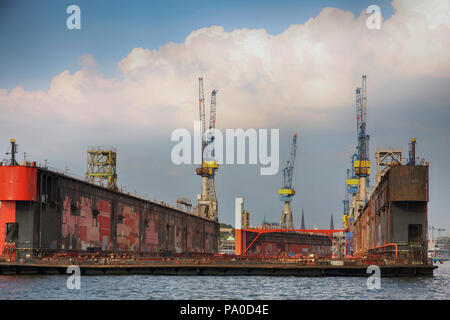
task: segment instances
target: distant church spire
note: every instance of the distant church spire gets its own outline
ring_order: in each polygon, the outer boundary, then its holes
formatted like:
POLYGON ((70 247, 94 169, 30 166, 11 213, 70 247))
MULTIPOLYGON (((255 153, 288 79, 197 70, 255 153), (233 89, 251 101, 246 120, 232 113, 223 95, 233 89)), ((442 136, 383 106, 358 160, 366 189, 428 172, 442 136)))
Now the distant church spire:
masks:
POLYGON ((305 228, 304 215, 303 209, 302 207, 302 212, 301 225, 301 229, 307 229, 305 228))
POLYGON ((332 213, 331 215, 330 226, 330 230, 334 230, 333 215, 332 213))

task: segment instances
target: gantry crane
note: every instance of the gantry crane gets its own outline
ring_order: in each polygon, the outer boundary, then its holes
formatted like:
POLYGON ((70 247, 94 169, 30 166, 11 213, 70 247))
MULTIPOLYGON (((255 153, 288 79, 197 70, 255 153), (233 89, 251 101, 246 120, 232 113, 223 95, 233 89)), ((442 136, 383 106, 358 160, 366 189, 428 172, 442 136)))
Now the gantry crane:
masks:
POLYGON ((357 136, 358 142, 357 146, 356 159, 353 164, 355 174, 358 178, 358 188, 355 203, 355 215, 359 215, 361 213, 366 201, 367 195, 367 191, 366 189, 369 182, 371 163, 369 159, 369 136, 366 131, 367 115, 367 98, 366 79, 366 75, 362 75, 362 88, 356 88, 356 105, 357 127, 357 136))
POLYGON ((214 178, 215 174, 218 169, 218 164, 215 158, 214 141, 214 134, 216 119, 216 96, 217 90, 212 90, 211 95, 210 116, 209 129, 207 133, 205 131, 206 123, 204 97, 203 82, 203 78, 199 78, 199 108, 201 127, 202 165, 198 168, 196 168, 196 174, 202 176, 202 191, 198 198, 198 215, 211 220, 218 221, 218 208, 214 182, 214 178))
MULTIPOLYGON (((356 109, 357 131, 357 144, 356 151, 351 158, 351 170, 347 168, 346 191, 344 202, 343 225, 345 230, 349 231, 349 226, 362 211, 366 201, 367 195, 367 186, 369 182, 371 163, 369 159, 369 136, 366 131, 367 117, 367 100, 366 77, 364 74, 362 77, 362 86, 356 88, 356 109)), ((346 253, 350 254, 351 235, 347 233, 347 237, 346 253)))
POLYGON ((292 198, 295 194, 295 191, 292 187, 293 169, 296 155, 297 143, 297 133, 294 133, 293 140, 291 148, 290 158, 287 162, 285 167, 283 170, 283 177, 282 186, 278 192, 280 196, 280 200, 284 203, 280 224, 280 228, 285 229, 293 229, 294 227, 292 213, 290 205, 292 198))

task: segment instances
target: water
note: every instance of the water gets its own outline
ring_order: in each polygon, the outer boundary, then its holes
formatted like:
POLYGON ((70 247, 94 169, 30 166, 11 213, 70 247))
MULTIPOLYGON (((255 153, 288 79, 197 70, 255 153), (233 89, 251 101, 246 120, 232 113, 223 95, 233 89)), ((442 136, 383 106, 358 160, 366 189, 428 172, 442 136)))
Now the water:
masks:
POLYGON ((37 276, 33 275, 23 276, 0 276, 0 299, 152 299, 166 299, 170 300, 187 299, 277 299, 390 299, 450 299, 450 262, 447 262, 435 270, 434 277, 397 278, 381 278, 381 289, 369 290, 366 284, 367 278, 356 277, 352 278, 343 277, 311 278, 289 277, 248 277, 238 276, 234 277, 190 276, 154 276, 138 275, 116 276, 81 276, 81 290, 68 290, 66 284, 68 276, 60 275, 37 276))

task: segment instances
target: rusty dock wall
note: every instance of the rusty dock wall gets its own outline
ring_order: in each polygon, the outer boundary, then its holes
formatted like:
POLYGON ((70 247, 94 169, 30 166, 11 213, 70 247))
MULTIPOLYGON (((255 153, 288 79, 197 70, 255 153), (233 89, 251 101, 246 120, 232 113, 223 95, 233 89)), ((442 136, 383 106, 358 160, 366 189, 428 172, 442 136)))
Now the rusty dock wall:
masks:
POLYGON ((366 204, 363 211, 350 226, 350 230, 353 234, 353 246, 355 255, 370 255, 390 259, 398 259, 411 264, 428 264, 427 251, 428 209, 429 192, 428 177, 428 165, 400 165, 391 167, 382 178, 366 204))
POLYGON ((219 239, 219 224, 175 208, 96 185, 42 168, 19 166, 2 166, 0 170, 0 242, 0 257, 10 259, 55 253, 111 252, 142 256, 154 254, 178 254, 185 253, 212 254, 217 252, 219 239))

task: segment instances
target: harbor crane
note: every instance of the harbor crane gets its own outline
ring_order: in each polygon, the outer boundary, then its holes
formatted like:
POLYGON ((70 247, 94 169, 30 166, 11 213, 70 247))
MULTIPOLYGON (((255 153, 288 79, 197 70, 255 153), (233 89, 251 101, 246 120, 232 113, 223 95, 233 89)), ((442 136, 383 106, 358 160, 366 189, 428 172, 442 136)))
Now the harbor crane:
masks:
MULTIPOLYGON (((357 131, 357 144, 356 151, 351 158, 351 170, 347 169, 346 189, 345 198, 343 201, 344 206, 343 219, 343 229, 348 231, 350 225, 362 211, 366 201, 367 195, 367 188, 369 181, 371 163, 369 159, 369 136, 366 131, 367 117, 367 96, 366 75, 362 75, 362 83, 361 87, 357 87, 355 91, 356 95, 356 109, 357 131)), ((350 245, 351 241, 349 237, 346 246, 347 255, 350 251, 350 245)))
POLYGON ((294 164, 296 155, 297 143, 297 133, 294 133, 293 140, 291 148, 290 158, 287 162, 285 167, 283 170, 283 177, 282 186, 278 192, 280 196, 280 200, 284 203, 280 224, 280 228, 285 229, 293 229, 294 227, 292 213, 290 204, 293 196, 295 195, 295 191, 292 187, 292 183, 294 164))
POLYGON ((216 121, 216 96, 217 90, 212 90, 211 95, 209 130, 205 133, 206 125, 205 108, 203 82, 203 78, 199 78, 199 108, 201 127, 201 140, 202 162, 200 167, 196 168, 196 174, 202 177, 202 189, 201 194, 198 195, 198 215, 205 218, 215 221, 218 221, 218 205, 215 191, 214 176, 218 169, 218 164, 215 158, 214 141, 214 133, 216 121))
POLYGON ((356 106, 357 128, 357 138, 358 142, 357 146, 356 159, 353 163, 355 175, 358 177, 358 186, 355 207, 355 214, 358 215, 362 212, 367 196, 367 186, 369 182, 371 163, 369 159, 369 136, 366 131, 367 115, 367 98, 366 75, 362 75, 362 87, 356 87, 356 106))

